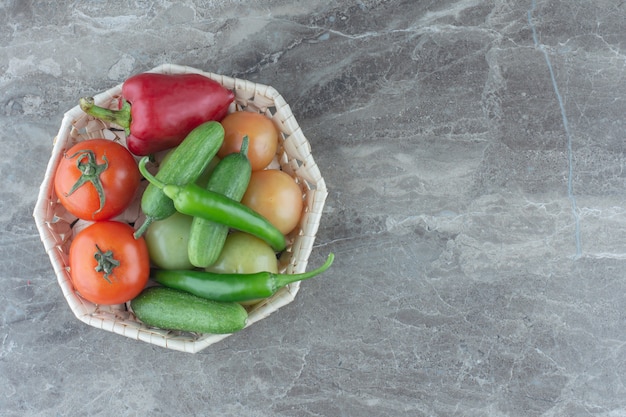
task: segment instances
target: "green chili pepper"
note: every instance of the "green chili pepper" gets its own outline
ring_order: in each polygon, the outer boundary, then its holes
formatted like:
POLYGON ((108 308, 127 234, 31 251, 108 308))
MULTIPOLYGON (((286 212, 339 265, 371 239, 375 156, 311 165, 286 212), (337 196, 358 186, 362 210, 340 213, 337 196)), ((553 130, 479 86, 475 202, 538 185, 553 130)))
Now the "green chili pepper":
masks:
POLYGON ((334 259, 334 254, 330 253, 325 263, 315 270, 299 274, 278 274, 267 272, 262 272, 250 274, 226 274, 195 270, 151 270, 151 277, 157 282, 167 287, 184 291, 200 297, 216 301, 231 302, 240 302, 269 297, 274 294, 281 288, 291 283, 311 278, 324 272, 330 267, 334 259))
POLYGON ((165 184, 149 173, 146 167, 149 157, 145 156, 139 161, 139 169, 143 176, 172 200, 177 211, 184 214, 201 218, 225 225, 231 228, 251 234, 265 241, 276 251, 282 251, 286 246, 285 236, 264 217, 246 206, 222 194, 210 191, 192 183, 182 186, 171 184, 165 184))

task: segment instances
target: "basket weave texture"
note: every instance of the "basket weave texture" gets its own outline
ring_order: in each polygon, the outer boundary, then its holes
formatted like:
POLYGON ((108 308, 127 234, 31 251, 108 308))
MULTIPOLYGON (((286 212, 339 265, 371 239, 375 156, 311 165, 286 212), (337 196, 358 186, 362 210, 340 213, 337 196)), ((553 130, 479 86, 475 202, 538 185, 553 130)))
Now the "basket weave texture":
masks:
MULTIPOLYGON (((72 311, 78 319, 91 326, 173 350, 195 353, 230 335, 200 334, 177 332, 148 327, 139 321, 126 304, 107 306, 94 304, 80 297, 73 287, 69 271, 68 251, 73 235, 88 223, 78 220, 65 210, 58 200, 53 185, 54 174, 61 158, 66 150, 79 141, 99 137, 117 141, 125 145, 124 130, 88 116, 77 106, 65 113, 54 143, 51 155, 39 193, 33 215, 45 249, 49 256, 62 292, 72 311)), ((235 93, 235 100, 229 111, 251 111, 264 114, 272 119, 281 132, 279 147, 270 168, 278 168, 293 176, 303 191, 305 206, 300 223, 287 238, 288 246, 279 261, 279 271, 287 274, 304 272, 313 246, 327 194, 325 183, 311 153, 310 145, 299 126, 288 104, 273 87, 203 71, 189 67, 170 64, 164 64, 148 72, 171 74, 196 73, 215 80, 235 93)), ((273 296, 249 307, 248 327, 294 300, 300 286, 297 282, 283 288, 273 296)), ((121 96, 122 83, 94 97, 97 105, 116 109, 121 96)), ((139 224, 143 217, 140 208, 141 189, 132 205, 115 220, 139 224)))

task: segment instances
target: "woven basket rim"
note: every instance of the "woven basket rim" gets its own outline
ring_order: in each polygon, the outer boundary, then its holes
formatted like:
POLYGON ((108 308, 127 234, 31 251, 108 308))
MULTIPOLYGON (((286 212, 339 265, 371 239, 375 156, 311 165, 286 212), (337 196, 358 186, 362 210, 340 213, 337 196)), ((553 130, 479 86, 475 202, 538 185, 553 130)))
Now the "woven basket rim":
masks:
MULTIPOLYGON (((185 352, 196 353, 229 336, 209 334, 191 335, 150 328, 137 320, 126 304, 111 306, 97 306, 83 299, 74 291, 69 274, 66 251, 72 234, 71 217, 62 209, 54 193, 53 180, 59 156, 74 142, 86 139, 94 123, 98 127, 92 132, 107 135, 112 135, 111 126, 97 121, 83 112, 77 104, 64 114, 57 134, 54 138, 51 154, 38 194, 33 216, 46 252, 49 257, 63 295, 75 316, 81 321, 91 326, 169 349, 185 352)), ((297 179, 306 196, 305 203, 306 208, 297 230, 291 233, 282 272, 289 273, 299 273, 305 271, 315 238, 328 192, 324 181, 311 153, 310 145, 299 126, 289 106, 275 88, 270 86, 175 64, 162 64, 146 72, 169 74, 196 73, 212 79, 235 92, 235 104, 241 108, 266 114, 274 120, 281 133, 282 140, 281 153, 276 157, 275 167, 282 169, 297 179)), ((275 295, 252 307, 246 328, 293 301, 300 287, 300 283, 296 282, 282 289, 275 295)), ((94 96, 97 105, 106 105, 120 98, 122 82, 94 96)))

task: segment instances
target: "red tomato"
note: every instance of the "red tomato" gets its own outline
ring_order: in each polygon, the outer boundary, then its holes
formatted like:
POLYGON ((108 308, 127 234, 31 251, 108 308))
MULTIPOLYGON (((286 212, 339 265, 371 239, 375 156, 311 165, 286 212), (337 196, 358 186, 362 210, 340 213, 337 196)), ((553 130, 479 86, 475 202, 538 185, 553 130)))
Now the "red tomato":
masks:
POLYGON ((65 152, 59 163, 54 180, 55 191, 62 205, 72 214, 82 219, 95 221, 110 219, 122 213, 128 206, 133 199, 141 178, 136 161, 130 152, 122 145, 114 141, 103 139, 91 139, 77 143, 65 152))
POLYGON ((284 234, 291 232, 299 222, 303 207, 303 194, 300 188, 292 177, 288 174, 279 170, 270 169, 266 170, 253 172, 247 189, 241 201, 245 205, 262 215, 284 234))
POLYGON ((245 111, 239 111, 227 115, 221 122, 225 132, 224 140, 221 148, 218 152, 218 156, 222 158, 226 155, 240 151, 243 137, 247 135, 249 140, 248 158, 250 162, 253 171, 260 170, 266 167, 272 160, 276 153, 278 145, 278 130, 271 119, 262 114, 245 111))
POLYGON ((83 298, 96 304, 110 305, 123 303, 132 299, 142 291, 149 278, 150 266, 147 246, 143 237, 136 239, 133 235, 134 229, 126 223, 114 221, 99 221, 78 232, 70 246, 69 253, 70 274, 72 282, 75 288, 83 298))

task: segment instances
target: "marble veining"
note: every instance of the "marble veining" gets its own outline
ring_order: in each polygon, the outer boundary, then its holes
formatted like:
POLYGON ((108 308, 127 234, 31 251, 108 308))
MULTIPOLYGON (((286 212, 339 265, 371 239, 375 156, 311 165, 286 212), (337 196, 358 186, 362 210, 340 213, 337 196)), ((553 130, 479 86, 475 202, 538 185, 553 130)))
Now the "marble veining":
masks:
POLYGON ((550 79, 554 88, 554 92, 558 102, 567 143, 567 157, 568 165, 567 188, 568 197, 571 202, 572 208, 572 212, 575 222, 575 227, 576 257, 581 256, 582 251, 580 233, 580 219, 573 188, 573 161, 572 136, 569 128, 569 124, 563 98, 560 92, 550 57, 545 48, 539 41, 536 27, 533 20, 533 15, 537 7, 536 0, 532 0, 531 8, 528 12, 528 22, 532 30, 533 40, 536 47, 541 51, 545 58, 550 75, 550 79))
POLYGON ((0 8, 0 113, 3 147, 0 157, 0 252, 0 416, 309 416, 626 417, 626 283, 625 134, 626 128, 625 3, 616 1, 500 0, 262 0, 83 2, 64 0, 55 2, 8 1, 0 8), (330 193, 309 265, 319 265, 331 250, 337 258, 328 274, 303 284, 295 301, 266 319, 194 356, 173 352, 86 326, 71 315, 31 218, 36 196, 63 113, 76 104, 78 97, 101 91, 167 61, 272 85, 285 97, 310 143, 330 193))

